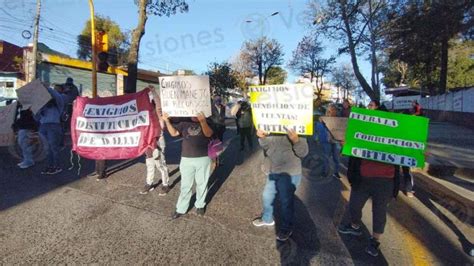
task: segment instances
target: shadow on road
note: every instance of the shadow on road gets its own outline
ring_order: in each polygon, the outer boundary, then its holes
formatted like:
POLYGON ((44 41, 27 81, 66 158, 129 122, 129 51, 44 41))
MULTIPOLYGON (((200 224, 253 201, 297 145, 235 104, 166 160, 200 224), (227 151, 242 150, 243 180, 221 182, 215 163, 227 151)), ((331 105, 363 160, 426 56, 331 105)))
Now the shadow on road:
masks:
POLYGON ((459 241, 463 248, 463 251, 468 255, 473 247, 473 243, 470 242, 456 224, 437 207, 432 202, 436 202, 446 209, 461 220, 465 225, 467 227, 473 225, 473 221, 469 220, 469 216, 467 214, 467 207, 461 208, 457 208, 450 204, 448 199, 438 199, 433 197, 428 193, 420 189, 418 189, 416 194, 416 198, 423 204, 437 217, 457 236, 459 241))
POLYGON ((302 201, 297 197, 295 197, 295 217, 297 217, 295 220, 294 230, 292 235, 289 240, 284 242, 276 241, 276 247, 280 254, 280 263, 283 265, 310 265, 311 259, 317 255, 321 245, 318 238, 316 227, 307 209, 302 201))

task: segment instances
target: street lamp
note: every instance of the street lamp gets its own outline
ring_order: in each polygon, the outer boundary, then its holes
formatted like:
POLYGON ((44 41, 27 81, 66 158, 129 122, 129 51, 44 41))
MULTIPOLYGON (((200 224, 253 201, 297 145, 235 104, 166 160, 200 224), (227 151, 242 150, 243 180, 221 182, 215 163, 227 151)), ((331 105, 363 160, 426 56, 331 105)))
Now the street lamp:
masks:
POLYGON ((249 24, 250 23, 256 22, 257 24, 257 26, 260 32, 259 36, 262 37, 263 37, 264 32, 265 28, 264 22, 265 23, 269 17, 272 17, 279 14, 278 10, 277 12, 273 12, 273 13, 265 17, 259 14, 254 14, 255 18, 246 20, 245 22, 249 24))

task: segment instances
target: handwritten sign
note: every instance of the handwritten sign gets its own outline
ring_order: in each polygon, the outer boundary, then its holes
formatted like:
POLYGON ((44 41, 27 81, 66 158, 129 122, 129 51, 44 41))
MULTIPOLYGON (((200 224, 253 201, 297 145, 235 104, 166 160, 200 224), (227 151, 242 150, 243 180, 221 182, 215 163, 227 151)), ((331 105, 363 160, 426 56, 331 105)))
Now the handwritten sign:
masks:
POLYGON ((206 117, 212 116, 211 115, 210 85, 208 76, 171 76, 167 77, 160 77, 160 88, 161 104, 163 111, 174 117, 195 117, 199 112, 203 112, 206 117))
POLYGON ((0 125, 2 125, 0 128, 0 146, 9 146, 14 144, 15 140, 15 138, 14 133, 11 127, 11 126, 14 122, 17 108, 17 102, 13 102, 12 104, 5 106, 0 107, 0 125))
POLYGON ((250 95, 250 99, 255 127, 270 133, 287 133, 288 129, 292 129, 301 135, 313 135, 313 86, 307 84, 301 85, 285 84, 283 85, 276 85, 254 86, 249 86, 250 95))
POLYGON ((47 89, 38 79, 37 79, 16 90, 19 102, 24 106, 31 105, 31 111, 35 114, 52 98, 47 89))

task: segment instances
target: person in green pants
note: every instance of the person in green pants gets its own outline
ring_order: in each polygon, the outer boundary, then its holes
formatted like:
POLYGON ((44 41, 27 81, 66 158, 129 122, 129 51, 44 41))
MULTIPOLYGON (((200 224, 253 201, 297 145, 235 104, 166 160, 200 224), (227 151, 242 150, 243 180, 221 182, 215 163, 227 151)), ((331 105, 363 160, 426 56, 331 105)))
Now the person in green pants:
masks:
POLYGON ((167 113, 164 113, 163 118, 167 128, 171 136, 175 137, 179 135, 183 136, 181 160, 179 168, 181 173, 181 189, 177 204, 175 213, 173 214, 172 219, 176 219, 185 214, 189 207, 190 200, 192 195, 192 187, 194 182, 196 182, 196 198, 195 207, 198 215, 204 215, 206 202, 205 199, 208 191, 207 186, 211 170, 211 160, 208 156, 208 144, 213 132, 203 113, 199 113, 189 121, 182 121, 175 125, 171 124, 167 113))

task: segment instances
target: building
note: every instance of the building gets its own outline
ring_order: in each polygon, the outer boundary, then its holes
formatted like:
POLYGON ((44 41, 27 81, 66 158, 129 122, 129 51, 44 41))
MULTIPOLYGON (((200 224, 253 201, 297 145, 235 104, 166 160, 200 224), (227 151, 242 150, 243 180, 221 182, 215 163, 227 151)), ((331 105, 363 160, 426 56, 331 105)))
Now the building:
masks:
MULTIPOLYGON (((66 55, 53 50, 41 43, 38 46, 38 62, 37 66, 36 77, 47 84, 61 84, 65 82, 68 77, 72 77, 82 96, 92 96, 92 81, 91 76, 92 62, 72 58, 66 55)), ((0 90, 0 97, 16 98, 15 90, 27 83, 32 71, 32 47, 21 47, 8 43, 4 41, 0 41, 4 48, 0 63, 0 83, 0 87, 3 84, 6 89, 0 90)), ((120 67, 114 67, 110 66, 105 73, 97 73, 97 81, 98 95, 103 97, 123 94, 127 79, 127 69, 120 67)), ((138 69, 137 90, 141 90, 149 85, 153 85, 158 88, 158 77, 165 75, 157 71, 138 69)))
POLYGON ((24 85, 24 78, 22 66, 23 50, 22 48, 6 41, 0 40, 0 99, 12 99, 16 98, 16 94, 15 89, 23 85, 24 85))

